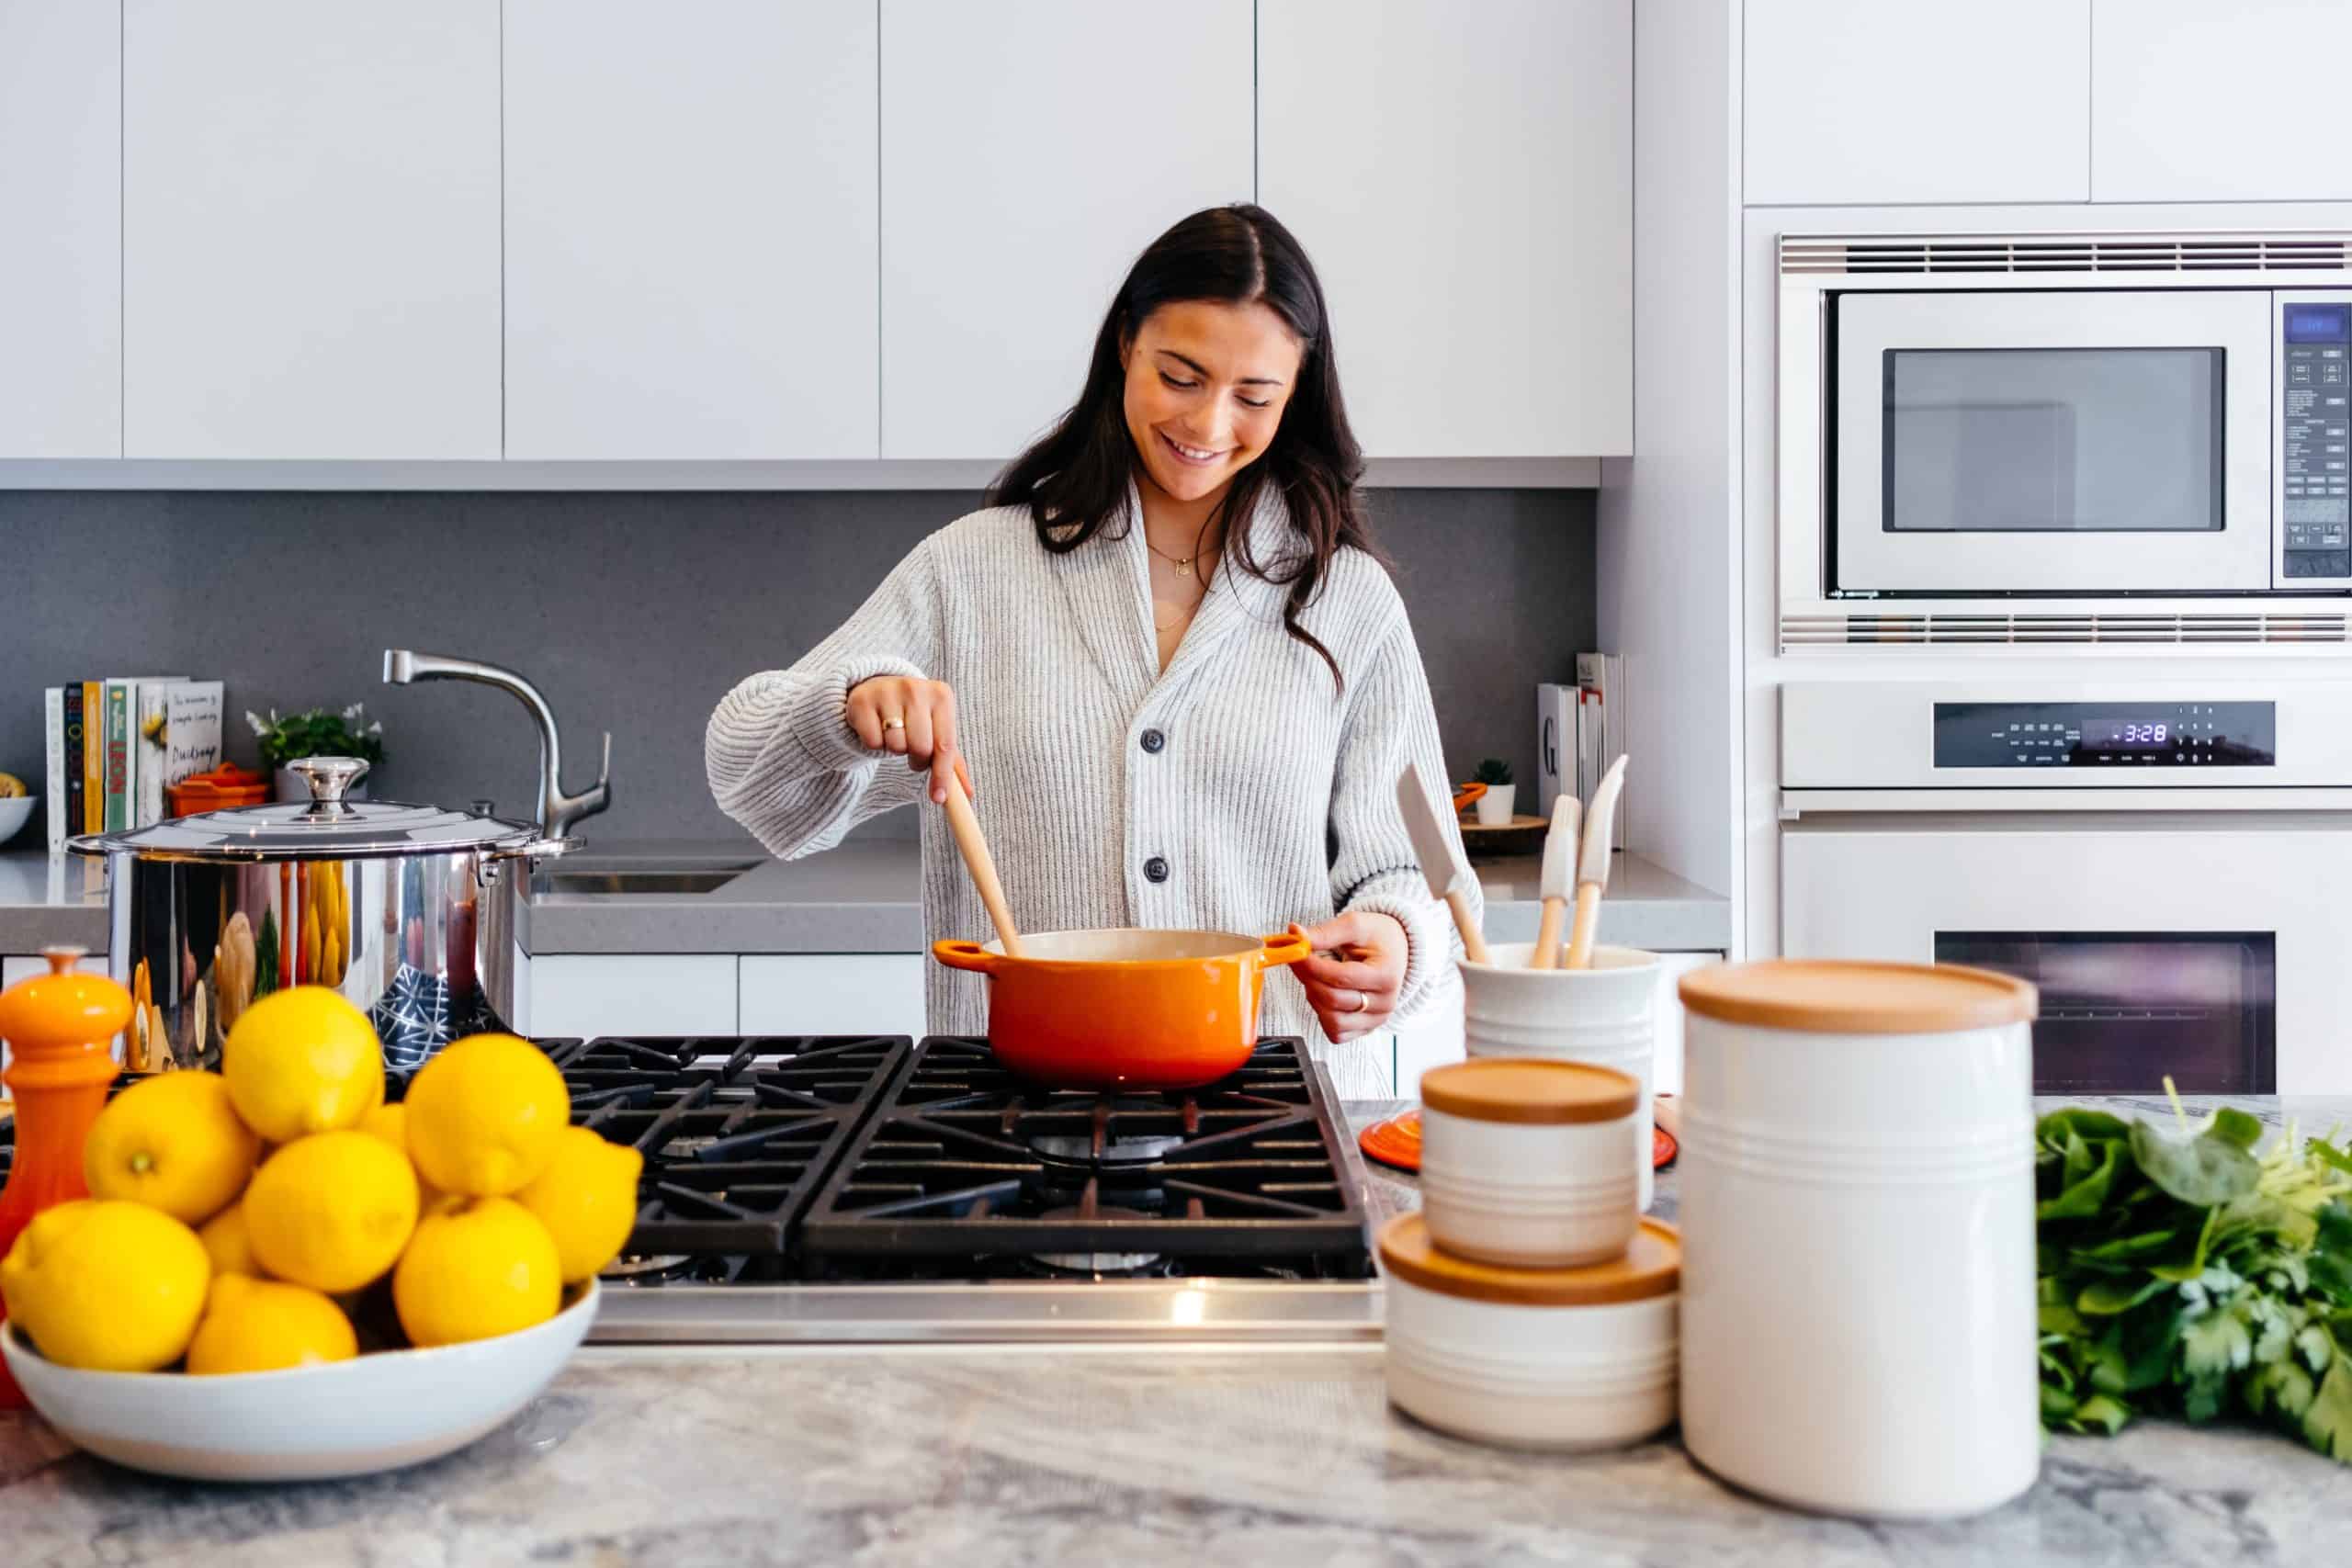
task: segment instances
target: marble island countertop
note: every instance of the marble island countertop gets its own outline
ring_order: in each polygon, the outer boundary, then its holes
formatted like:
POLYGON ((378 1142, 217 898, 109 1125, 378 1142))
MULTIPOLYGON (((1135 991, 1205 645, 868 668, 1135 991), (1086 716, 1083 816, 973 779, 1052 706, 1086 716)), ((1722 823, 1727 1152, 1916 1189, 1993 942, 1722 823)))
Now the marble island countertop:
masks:
MULTIPOLYGON (((2352 1530, 2352 1472, 2274 1433, 2143 1421, 2115 1438, 2052 1438, 2038 1485, 2018 1503, 1975 1520, 1928 1525, 1873 1524, 1792 1513, 1734 1493, 1697 1470, 1670 1438, 1613 1453, 1571 1459, 1491 1450, 1431 1432, 1385 1406, 1379 1349, 1035 1348, 587 1349, 524 1416, 470 1449, 425 1467, 349 1482, 239 1489, 153 1480, 74 1454, 34 1417, 0 1414, 0 1559, 16 1568, 98 1564, 359 1565, 507 1563, 956 1564, 960 1568, 1070 1562, 1130 1565, 1235 1563, 1746 1565, 2176 1564, 2333 1560, 2352 1530)), ((2320 1129, 2352 1117, 2352 1100, 2264 1105, 2320 1129)), ((1379 1208, 1413 1202, 1412 1182, 1383 1174, 1374 1181, 1379 1208)), ((1359 1125, 1392 1107, 1350 1106, 1359 1125)))

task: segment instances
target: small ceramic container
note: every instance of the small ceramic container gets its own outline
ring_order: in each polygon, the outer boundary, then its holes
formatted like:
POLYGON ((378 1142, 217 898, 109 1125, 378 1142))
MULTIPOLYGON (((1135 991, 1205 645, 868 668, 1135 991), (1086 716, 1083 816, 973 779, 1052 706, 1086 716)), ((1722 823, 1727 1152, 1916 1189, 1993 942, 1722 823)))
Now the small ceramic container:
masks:
POLYGON ((1390 1402, 1425 1424, 1464 1438, 1512 1447, 1569 1450, 1613 1448, 1639 1441, 1672 1425, 1677 1414, 1677 1313, 1680 1247, 1675 1230, 1657 1221, 1643 1220, 1626 1255, 1598 1266, 1557 1270, 1508 1270, 1453 1257, 1434 1247, 1420 1214, 1394 1217, 1379 1233, 1378 1253, 1385 1281, 1385 1378, 1390 1402))
POLYGON ((1637 1167, 1638 1206, 1645 1213, 1653 1201, 1651 1087, 1654 1074, 1656 996, 1660 965, 1655 953, 1622 947, 1598 946, 1587 970, 1528 968, 1533 943, 1493 944, 1488 964, 1463 961, 1465 1051, 1469 1056, 1548 1057, 1609 1066, 1634 1077, 1640 1086, 1640 1101, 1626 1139, 1637 1167))
POLYGON ((2030 1487, 2039 1466, 2034 1155, 2030 1028, 2035 989, 2008 976, 1959 966, 1776 961, 1707 968, 1680 980, 1687 1018, 1679 1215, 1689 1252, 1683 1284, 1682 1437, 1693 1459, 1738 1487, 1806 1509, 1870 1517, 1950 1518, 1995 1508, 2030 1487))
POLYGON ((1509 1268, 1557 1269, 1600 1262, 1623 1254, 1636 1226, 1639 1168, 1630 1153, 1631 1127, 1639 1106, 1640 1083, 1625 1073, 1588 1064, 1535 1058, 1482 1057, 1433 1068, 1420 1080, 1423 1214, 1435 1245, 1458 1256, 1509 1268))

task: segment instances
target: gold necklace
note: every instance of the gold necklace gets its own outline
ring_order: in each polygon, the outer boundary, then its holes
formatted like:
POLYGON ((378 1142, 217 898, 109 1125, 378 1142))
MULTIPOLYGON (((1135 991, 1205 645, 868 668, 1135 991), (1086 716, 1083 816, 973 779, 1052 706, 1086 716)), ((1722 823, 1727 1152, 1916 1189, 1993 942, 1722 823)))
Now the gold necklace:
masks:
POLYGON ((1147 533, 1145 543, 1151 553, 1170 561, 1179 576, 1191 576, 1193 572, 1193 563, 1197 558, 1199 552, 1180 558, 1160 550, 1150 541, 1147 533))

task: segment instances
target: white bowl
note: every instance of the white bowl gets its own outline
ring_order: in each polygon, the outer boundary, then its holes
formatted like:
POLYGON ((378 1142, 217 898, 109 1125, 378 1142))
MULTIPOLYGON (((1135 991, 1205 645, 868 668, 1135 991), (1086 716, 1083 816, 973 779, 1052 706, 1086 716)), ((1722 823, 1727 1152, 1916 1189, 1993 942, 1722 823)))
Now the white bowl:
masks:
POLYGON ((548 1322, 513 1334, 453 1346, 364 1354, 350 1360, 275 1371, 203 1376, 81 1371, 58 1366, 32 1350, 11 1322, 0 1326, 0 1352, 33 1407, 65 1437, 85 1450, 134 1469, 191 1479, 271 1482, 350 1476, 400 1468, 441 1457, 484 1436, 516 1414, 552 1381, 594 1321, 600 1293, 593 1280, 585 1292, 548 1322))
POLYGON ((40 799, 38 795, 0 797, 0 844, 4 844, 29 820, 40 799))

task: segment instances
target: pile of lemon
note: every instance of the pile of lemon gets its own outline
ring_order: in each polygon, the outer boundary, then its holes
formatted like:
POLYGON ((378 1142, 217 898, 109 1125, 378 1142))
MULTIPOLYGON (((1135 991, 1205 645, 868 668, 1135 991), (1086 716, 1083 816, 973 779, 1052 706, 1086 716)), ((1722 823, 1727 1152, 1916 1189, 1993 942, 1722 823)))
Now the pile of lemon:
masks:
POLYGON ((634 1218, 640 1155, 570 1123, 569 1090, 548 1056, 508 1034, 479 1034, 452 1043, 417 1072, 403 1103, 385 1105, 381 1045, 367 1017, 333 989, 310 985, 267 996, 241 1015, 223 1044, 221 1073, 174 1072, 136 1083, 100 1112, 85 1148, 89 1197, 39 1214, 0 1264, 0 1292, 10 1316, 50 1359, 75 1368, 152 1372, 185 1359, 188 1373, 237 1373, 347 1359, 366 1349, 438 1346, 516 1332, 554 1315, 565 1285, 588 1280, 620 1251, 634 1218))

